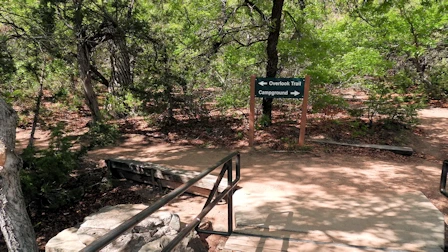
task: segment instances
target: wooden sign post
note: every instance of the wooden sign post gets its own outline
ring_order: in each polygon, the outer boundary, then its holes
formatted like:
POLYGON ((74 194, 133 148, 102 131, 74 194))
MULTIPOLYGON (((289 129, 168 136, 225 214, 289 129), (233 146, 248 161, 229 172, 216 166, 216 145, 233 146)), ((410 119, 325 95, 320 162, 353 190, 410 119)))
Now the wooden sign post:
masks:
POLYGON ((252 147, 253 147, 254 143, 254 123, 255 103, 255 84, 256 76, 254 75, 251 76, 250 93, 250 106, 249 125, 249 146, 252 147))
POLYGON ((308 74, 305 78, 304 97, 303 96, 302 107, 302 111, 300 123, 300 130, 298 144, 299 146, 303 146, 304 144, 305 137, 305 133, 307 117, 307 110, 309 93, 310 81, 310 77, 308 74))
POLYGON ((302 78, 258 78, 254 75, 251 76, 250 91, 250 104, 249 127, 249 146, 254 147, 254 124, 255 102, 255 97, 280 98, 303 98, 302 109, 302 113, 300 123, 300 132, 298 144, 299 146, 303 146, 304 142, 306 123, 306 116, 309 92, 310 80, 310 76, 307 75, 304 79, 302 78))

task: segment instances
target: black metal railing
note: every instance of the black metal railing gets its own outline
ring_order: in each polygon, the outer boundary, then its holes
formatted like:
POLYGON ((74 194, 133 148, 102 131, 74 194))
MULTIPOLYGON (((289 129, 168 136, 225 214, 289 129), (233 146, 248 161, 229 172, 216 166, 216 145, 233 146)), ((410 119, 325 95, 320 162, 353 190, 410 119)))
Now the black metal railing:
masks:
POLYGON ((239 152, 234 152, 219 161, 214 165, 198 174, 198 175, 181 186, 177 188, 150 206, 95 241, 79 252, 91 252, 98 251, 116 239, 125 232, 130 229, 161 208, 182 194, 200 180, 220 166, 223 165, 220 173, 201 212, 188 224, 184 227, 172 241, 163 248, 162 252, 166 252, 170 251, 174 248, 195 228, 199 232, 227 235, 231 235, 233 231, 233 192, 237 185, 240 179, 240 156, 239 152), (206 230, 202 230, 197 228, 202 220, 211 210, 215 206, 227 196, 228 212, 228 228, 227 232, 222 232, 206 230), (220 182, 227 171, 227 186, 221 193, 217 193, 220 182), (235 167, 235 178, 233 178, 233 158, 236 158, 235 167))
POLYGON ((446 183, 448 171, 448 160, 444 160, 443 163, 442 167, 442 171, 440 183, 440 192, 447 197, 448 197, 448 192, 446 190, 446 183))

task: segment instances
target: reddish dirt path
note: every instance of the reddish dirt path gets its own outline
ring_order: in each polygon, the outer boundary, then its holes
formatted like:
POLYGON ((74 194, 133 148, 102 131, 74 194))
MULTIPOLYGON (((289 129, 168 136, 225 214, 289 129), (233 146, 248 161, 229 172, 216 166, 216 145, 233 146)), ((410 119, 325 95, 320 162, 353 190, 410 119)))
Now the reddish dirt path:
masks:
POLYGON ((422 129, 423 134, 420 138, 416 138, 413 144, 413 148, 427 159, 434 160, 443 160, 448 159, 448 108, 432 108, 430 109, 426 109, 419 111, 419 117, 420 123, 419 128, 422 129))

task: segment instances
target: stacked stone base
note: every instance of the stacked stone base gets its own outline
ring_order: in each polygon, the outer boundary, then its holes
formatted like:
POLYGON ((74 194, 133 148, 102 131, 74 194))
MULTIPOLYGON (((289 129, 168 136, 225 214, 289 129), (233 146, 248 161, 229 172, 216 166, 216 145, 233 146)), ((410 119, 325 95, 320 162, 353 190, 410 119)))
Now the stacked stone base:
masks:
MULTIPOLYGON (((45 250, 47 252, 77 252, 91 243, 147 207, 146 205, 140 204, 135 205, 121 205, 104 207, 100 211, 85 218, 83 223, 77 228, 73 227, 64 230, 50 240, 47 244, 45 250)), ((144 220, 122 235, 113 242, 101 250, 105 252, 147 252, 159 251, 171 241, 180 230, 181 226, 180 220, 178 215, 167 212, 157 212, 144 220)), ((189 236, 184 239, 174 251, 207 251, 194 231, 189 236)))

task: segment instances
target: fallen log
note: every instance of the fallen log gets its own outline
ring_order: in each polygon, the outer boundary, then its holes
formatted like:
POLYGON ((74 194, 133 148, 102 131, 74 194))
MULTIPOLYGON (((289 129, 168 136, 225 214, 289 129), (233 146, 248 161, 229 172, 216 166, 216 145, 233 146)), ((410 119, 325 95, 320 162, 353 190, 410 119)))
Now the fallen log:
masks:
MULTIPOLYGON (((200 172, 175 169, 171 168, 149 162, 142 162, 133 160, 113 159, 107 159, 106 163, 113 176, 116 178, 123 178, 142 183, 150 184, 156 186, 174 189, 180 186, 198 175, 200 172)), ((193 186, 186 192, 196 195, 208 197, 218 177, 214 175, 207 175, 193 186)), ((224 191, 227 185, 227 179, 223 177, 218 188, 218 192, 224 191)))

